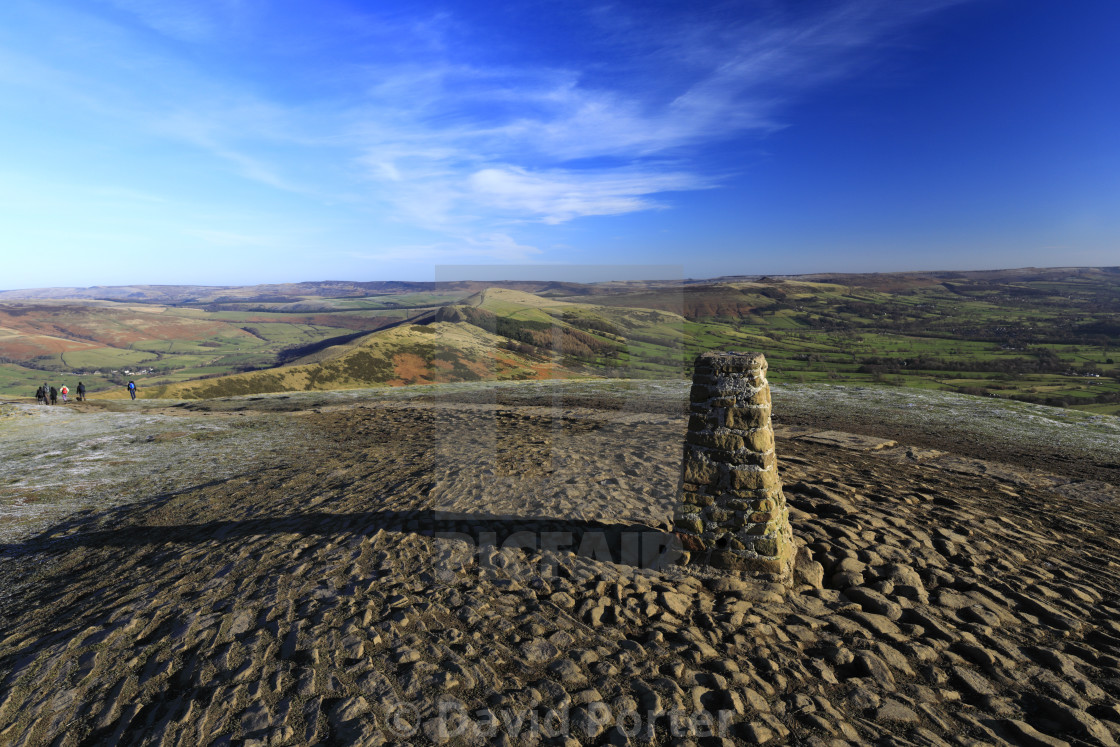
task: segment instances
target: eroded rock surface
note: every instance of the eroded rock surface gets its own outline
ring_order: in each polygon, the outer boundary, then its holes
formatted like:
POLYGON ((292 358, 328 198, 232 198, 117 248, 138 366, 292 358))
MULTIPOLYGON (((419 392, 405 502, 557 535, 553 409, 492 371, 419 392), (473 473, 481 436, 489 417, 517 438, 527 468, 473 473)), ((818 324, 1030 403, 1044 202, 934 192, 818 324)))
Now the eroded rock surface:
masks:
POLYGON ((825 744, 1114 744, 1120 737, 1120 521, 1116 502, 1080 498, 1033 479, 1010 484, 1006 475, 951 468, 907 455, 905 444, 867 451, 779 434, 778 452, 793 529, 802 547, 793 591, 708 568, 654 567, 643 541, 670 527, 685 417, 620 411, 434 402, 292 412, 306 437, 300 447, 233 478, 196 484, 116 512, 75 517, 36 537, 4 545, 0 560, 0 744, 154 743, 158 744, 459 743, 651 744, 784 743, 825 744))

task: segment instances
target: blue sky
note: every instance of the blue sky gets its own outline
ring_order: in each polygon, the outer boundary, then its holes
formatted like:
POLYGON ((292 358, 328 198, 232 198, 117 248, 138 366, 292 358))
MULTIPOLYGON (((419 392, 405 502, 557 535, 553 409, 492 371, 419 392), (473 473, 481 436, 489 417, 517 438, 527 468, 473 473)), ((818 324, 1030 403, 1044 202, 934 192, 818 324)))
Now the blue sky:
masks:
POLYGON ((239 284, 330 279, 435 279, 438 266, 542 264, 541 277, 559 274, 554 264, 679 266, 686 276, 1120 264, 1120 3, 1110 0, 865 0, 721 2, 359 2, 355 0, 4 0, 0 13, 0 288, 137 283, 239 284))

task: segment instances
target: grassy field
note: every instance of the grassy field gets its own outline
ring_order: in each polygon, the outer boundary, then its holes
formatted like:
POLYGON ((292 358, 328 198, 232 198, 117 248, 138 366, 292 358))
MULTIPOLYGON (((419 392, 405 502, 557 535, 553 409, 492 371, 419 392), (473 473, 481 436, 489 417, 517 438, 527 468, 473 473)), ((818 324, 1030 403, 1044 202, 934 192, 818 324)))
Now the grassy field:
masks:
MULTIPOLYGON (((280 392, 320 391, 360 388, 373 385, 406 386, 453 382, 551 379, 573 376, 572 372, 539 355, 527 356, 508 349, 504 339, 473 325, 436 322, 428 325, 407 325, 364 337, 357 342, 331 348, 294 365, 203 380, 150 387, 143 395, 156 398, 197 399, 280 392)), ((126 395, 118 391, 114 395, 120 399, 126 395)))
MULTIPOLYGON (((131 377, 148 389, 237 374, 239 392, 252 373, 277 367, 322 365, 355 352, 355 346, 387 351, 388 368, 373 366, 366 381, 346 373, 319 374, 320 387, 407 382, 396 373, 397 356, 413 354, 430 369, 413 376, 418 382, 506 376, 555 375, 594 375, 636 378, 684 377, 695 354, 709 349, 748 349, 765 351, 775 383, 878 384, 1006 398, 1114 414, 1120 410, 1120 272, 1115 268, 748 278, 662 284, 596 285, 511 283, 489 288, 475 284, 402 284, 385 293, 386 284, 304 284, 243 289, 131 288, 127 301, 76 300, 64 298, 0 299, 0 394, 30 396, 42 380, 85 381, 92 391, 117 390, 131 377), (364 334, 413 324, 442 330, 442 354, 431 347, 431 334, 362 338, 364 334), (479 368, 477 358, 483 348, 511 363, 479 368), (452 333, 463 325, 485 333, 452 333)), ((297 379, 285 373, 285 390, 297 379)))
POLYGON ((312 310, 287 313, 256 310, 257 302, 247 303, 240 309, 161 305, 51 299, 0 302, 0 394, 30 397, 43 381, 74 388, 80 379, 91 392, 117 389, 130 379, 152 386, 273 367, 315 347, 396 324, 413 312, 407 310, 369 311, 312 310))
MULTIPOLYGON (((763 282, 731 282, 685 289, 679 310, 688 320, 684 345, 690 353, 739 345, 766 352, 775 382, 875 383, 1009 398, 1107 413, 1120 411, 1120 272, 1071 270, 1007 273, 992 279, 979 272, 938 274, 847 276, 827 282, 792 279, 763 282)), ((597 303, 640 306, 657 302, 649 292, 594 298, 597 303)))

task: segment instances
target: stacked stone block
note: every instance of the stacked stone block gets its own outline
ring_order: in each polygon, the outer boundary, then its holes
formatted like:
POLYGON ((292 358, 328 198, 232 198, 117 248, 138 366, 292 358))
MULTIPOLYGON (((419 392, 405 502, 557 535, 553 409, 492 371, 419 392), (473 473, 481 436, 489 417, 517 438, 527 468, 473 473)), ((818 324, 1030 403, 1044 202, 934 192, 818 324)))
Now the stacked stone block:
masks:
POLYGON ((681 483, 681 498, 675 518, 675 526, 688 562, 702 562, 716 567, 791 578, 794 553, 786 503, 776 464, 771 416, 771 395, 766 377, 767 363, 762 353, 708 352, 696 358, 681 483))

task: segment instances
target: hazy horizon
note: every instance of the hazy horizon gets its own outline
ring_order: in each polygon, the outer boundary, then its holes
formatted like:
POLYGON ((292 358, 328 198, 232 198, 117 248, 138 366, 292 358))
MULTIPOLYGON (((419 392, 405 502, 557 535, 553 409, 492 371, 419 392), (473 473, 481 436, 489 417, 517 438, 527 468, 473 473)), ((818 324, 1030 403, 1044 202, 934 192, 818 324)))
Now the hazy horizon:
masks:
POLYGON ((688 277, 681 274, 656 275, 642 272, 633 275, 621 274, 595 274, 596 266, 580 267, 565 273, 565 266, 527 265, 517 268, 524 271, 505 275, 494 271, 507 266, 495 265, 463 267, 464 273, 441 273, 437 267, 438 280, 415 280, 396 278, 374 279, 350 278, 322 278, 265 282, 233 283, 155 283, 123 282, 112 284, 77 285, 69 286, 57 285, 19 288, 0 287, 0 293, 60 289, 88 290, 93 288, 182 286, 228 288, 282 285, 341 283, 426 283, 431 284, 465 282, 556 282, 584 284, 659 282, 701 282, 738 277, 765 277, 788 278, 825 276, 900 275, 944 274, 955 273, 1039 272, 1099 270, 1120 270, 1118 265, 1086 266, 1013 267, 992 267, 967 270, 951 268, 916 270, 853 272, 830 272, 725 274, 708 277, 688 277), (467 269, 478 270, 473 274, 466 274, 467 269), (536 276, 531 271, 540 271, 536 276))

